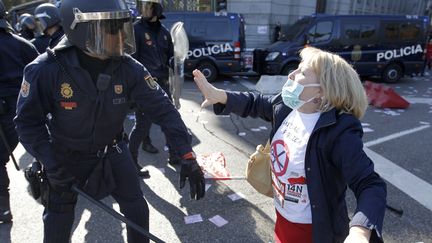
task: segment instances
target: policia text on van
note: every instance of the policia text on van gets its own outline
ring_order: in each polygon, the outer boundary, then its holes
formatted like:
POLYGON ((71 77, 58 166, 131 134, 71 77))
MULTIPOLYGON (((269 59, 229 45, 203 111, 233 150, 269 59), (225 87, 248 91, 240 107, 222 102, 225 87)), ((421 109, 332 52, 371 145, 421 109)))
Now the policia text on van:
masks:
POLYGON ((305 45, 309 45, 338 54, 351 63, 361 76, 381 76, 384 82, 397 82, 402 76, 422 73, 424 68, 424 53, 427 35, 428 17, 391 15, 314 15, 300 19, 287 29, 289 30, 282 34, 282 40, 275 43, 263 51, 256 52, 255 59, 261 59, 262 67, 254 67, 262 73, 273 74, 287 74, 296 68, 300 60, 298 54, 305 45))

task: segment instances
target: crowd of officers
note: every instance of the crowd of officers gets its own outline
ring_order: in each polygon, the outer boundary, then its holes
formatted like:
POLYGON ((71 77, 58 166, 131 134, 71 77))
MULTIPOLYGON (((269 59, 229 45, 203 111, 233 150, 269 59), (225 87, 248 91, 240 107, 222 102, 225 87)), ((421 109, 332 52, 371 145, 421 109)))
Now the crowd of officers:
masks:
MULTIPOLYGON (((185 181, 189 181, 191 198, 198 200, 204 196, 204 178, 191 146, 191 136, 171 100, 168 74, 173 62, 173 46, 170 32, 158 21, 164 17, 161 0, 137 0, 137 8, 141 15, 139 19, 134 21, 126 4, 121 0, 63 0, 59 8, 49 3, 40 4, 32 14, 27 13, 20 16, 14 29, 6 19, 7 12, 2 1, 0 0, 0 217, 0 222, 7 223, 12 221, 9 190, 9 179, 5 164, 13 157, 12 153, 19 141, 42 167, 48 182, 49 194, 45 196, 43 219, 44 227, 44 242, 69 242, 74 216, 74 208, 77 201, 77 193, 71 189, 73 185, 83 188, 97 199, 110 195, 119 203, 120 211, 129 219, 148 230, 149 226, 149 210, 139 185, 139 177, 149 177, 148 171, 143 170, 138 157, 139 144, 148 153, 158 153, 159 149, 152 145, 149 133, 152 122, 159 125, 164 133, 169 151, 169 163, 180 167, 180 188, 185 187, 185 181), (130 135, 124 134, 123 121, 132 108, 137 119, 130 135)), ((127 226, 128 242, 148 242, 148 238, 127 226)))

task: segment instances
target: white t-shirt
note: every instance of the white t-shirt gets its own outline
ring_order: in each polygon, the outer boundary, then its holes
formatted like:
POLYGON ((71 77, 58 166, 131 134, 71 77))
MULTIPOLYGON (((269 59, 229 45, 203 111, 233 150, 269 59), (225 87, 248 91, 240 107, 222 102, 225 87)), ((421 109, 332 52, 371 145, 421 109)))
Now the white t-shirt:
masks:
POLYGON ((294 109, 286 118, 276 132, 271 143, 271 164, 273 184, 275 206, 278 212, 284 217, 291 222, 296 223, 308 224, 312 223, 312 218, 310 204, 306 182, 305 167, 304 161, 307 144, 310 136, 321 113, 316 113, 308 114, 299 112, 294 109))

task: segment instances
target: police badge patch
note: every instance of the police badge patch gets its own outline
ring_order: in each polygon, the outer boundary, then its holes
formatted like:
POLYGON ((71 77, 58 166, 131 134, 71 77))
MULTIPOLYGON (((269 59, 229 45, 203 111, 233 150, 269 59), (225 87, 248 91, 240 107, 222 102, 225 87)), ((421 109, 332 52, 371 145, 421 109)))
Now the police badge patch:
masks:
POLYGON ((26 97, 29 95, 30 87, 30 83, 25 80, 24 79, 21 85, 21 89, 20 92, 21 96, 25 98, 26 97))
POLYGON ((157 84, 155 80, 151 75, 148 75, 144 77, 144 79, 146 82, 149 88, 154 89, 156 89, 158 84, 157 84))
POLYGON ((114 90, 116 94, 121 94, 123 91, 123 85, 114 85, 114 90))
POLYGON ((62 83, 61 86, 61 91, 60 91, 63 98, 69 99, 70 98, 73 96, 73 91, 70 85, 71 84, 66 83, 62 83))

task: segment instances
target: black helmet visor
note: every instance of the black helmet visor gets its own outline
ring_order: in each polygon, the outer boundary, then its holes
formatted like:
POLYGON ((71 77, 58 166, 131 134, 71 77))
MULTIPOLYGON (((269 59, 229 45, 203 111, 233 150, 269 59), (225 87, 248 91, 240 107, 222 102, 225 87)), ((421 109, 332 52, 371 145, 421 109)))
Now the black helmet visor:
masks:
POLYGON ((74 8, 74 12, 75 18, 70 27, 72 30, 81 23, 86 23, 86 36, 82 36, 85 40, 86 51, 94 55, 105 57, 115 57, 122 56, 126 54, 131 54, 135 52, 135 42, 131 15, 129 11, 105 12, 96 12, 82 13, 78 8, 74 8))

